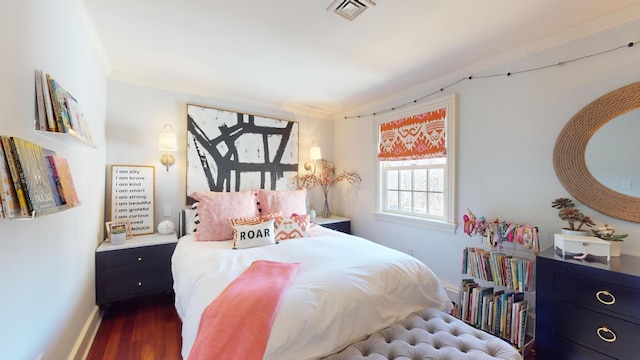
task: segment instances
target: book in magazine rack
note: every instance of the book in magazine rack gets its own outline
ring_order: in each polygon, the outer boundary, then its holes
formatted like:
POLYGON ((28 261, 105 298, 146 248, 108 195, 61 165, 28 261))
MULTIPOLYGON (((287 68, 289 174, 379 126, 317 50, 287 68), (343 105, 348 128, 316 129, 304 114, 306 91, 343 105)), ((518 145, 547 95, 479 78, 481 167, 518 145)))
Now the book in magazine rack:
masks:
POLYGON ((501 338, 516 348, 524 358, 534 344, 534 337, 527 333, 527 323, 529 308, 534 305, 531 300, 535 296, 534 283, 534 275, 535 255, 539 252, 538 229, 534 226, 527 224, 516 224, 498 220, 488 221, 483 217, 477 217, 470 211, 463 216, 465 234, 482 238, 482 246, 468 247, 463 250, 462 269, 463 278, 460 285, 458 300, 453 311, 454 316, 479 329, 501 338))

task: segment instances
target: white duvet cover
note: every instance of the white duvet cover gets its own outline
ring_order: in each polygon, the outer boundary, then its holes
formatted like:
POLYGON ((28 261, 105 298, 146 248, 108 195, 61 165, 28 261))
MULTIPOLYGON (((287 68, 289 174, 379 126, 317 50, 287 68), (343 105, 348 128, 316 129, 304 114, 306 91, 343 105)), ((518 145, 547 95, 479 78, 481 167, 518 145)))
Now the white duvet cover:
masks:
MULTIPOLYGON (((196 242, 190 234, 181 238, 173 255, 172 264, 177 311, 183 322, 182 336, 183 340, 182 356, 186 359, 196 337, 201 315, 209 303, 254 261, 262 259, 283 262, 299 262, 301 266, 298 274, 284 294, 272 328, 264 359, 275 360, 295 360, 312 359, 329 354, 420 309, 429 307, 449 311, 452 305, 439 281, 429 268, 413 257, 355 236, 324 230, 319 233, 325 235, 281 241, 280 244, 233 251, 231 241, 196 242)), ((228 346, 242 346, 242 342, 251 339, 239 339, 239 343, 228 346)))

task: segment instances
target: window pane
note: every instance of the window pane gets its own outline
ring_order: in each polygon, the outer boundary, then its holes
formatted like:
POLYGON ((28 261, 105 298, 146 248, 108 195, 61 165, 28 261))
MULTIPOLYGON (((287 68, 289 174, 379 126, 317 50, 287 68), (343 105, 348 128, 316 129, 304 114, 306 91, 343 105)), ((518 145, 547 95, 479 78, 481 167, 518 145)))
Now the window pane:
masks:
POLYGON ((420 214, 427 214, 427 193, 425 192, 415 192, 414 195, 414 212, 420 214))
POLYGON ((399 210, 402 211, 407 212, 411 212, 412 210, 412 193, 408 191, 401 191, 400 194, 400 206, 399 210))
POLYGON ((387 194, 387 199, 388 209, 393 210, 398 210, 398 195, 399 197, 398 191, 388 191, 387 194))
POLYGON ((400 173, 400 190, 411 190, 412 186, 412 170, 401 170, 400 173))
POLYGON ((440 193, 429 193, 429 209, 428 211, 430 215, 437 216, 444 216, 444 194, 440 193))
POLYGON ((429 174, 429 191, 442 192, 444 192, 444 171, 443 167, 438 169, 430 169, 429 174))
POLYGON ((398 189, 398 171, 396 170, 388 170, 387 173, 388 174, 387 179, 387 188, 390 189, 398 189))
POLYGON ((418 169, 413 171, 414 181, 414 190, 417 191, 427 191, 427 169, 418 169))

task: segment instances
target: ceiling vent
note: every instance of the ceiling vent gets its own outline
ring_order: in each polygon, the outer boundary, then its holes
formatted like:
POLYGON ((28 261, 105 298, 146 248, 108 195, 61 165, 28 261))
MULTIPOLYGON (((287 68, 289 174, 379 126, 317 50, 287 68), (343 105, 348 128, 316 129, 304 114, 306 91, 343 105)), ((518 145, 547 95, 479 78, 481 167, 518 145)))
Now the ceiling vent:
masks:
POLYGON ((354 19, 367 9, 370 6, 376 6, 375 2, 371 0, 366 0, 362 1, 358 0, 336 0, 326 9, 332 11, 342 16, 350 21, 354 19))

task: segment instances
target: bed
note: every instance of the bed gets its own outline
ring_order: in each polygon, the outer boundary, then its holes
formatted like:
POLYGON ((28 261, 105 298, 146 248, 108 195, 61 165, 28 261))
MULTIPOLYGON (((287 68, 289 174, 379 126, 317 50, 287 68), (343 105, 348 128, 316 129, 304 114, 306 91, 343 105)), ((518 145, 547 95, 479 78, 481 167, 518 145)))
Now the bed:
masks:
MULTIPOLYGON (((176 310, 182 321, 182 357, 188 359, 198 332, 203 312, 226 288, 256 261, 265 260, 281 263, 300 263, 299 270, 282 295, 264 353, 264 360, 293 360, 316 359, 334 354, 378 331, 406 318, 413 313, 429 308, 445 315, 451 310, 452 305, 440 281, 426 265, 413 257, 357 236, 349 235, 308 223, 304 236, 297 236, 271 244, 234 250, 234 240, 204 241, 198 238, 191 220, 186 220, 182 213, 178 232, 187 234, 180 237, 172 258, 176 310)), ((198 214, 200 223, 211 220, 202 218, 205 212, 201 204, 198 214)), ((292 209, 285 207, 285 214, 292 209)), ((263 200, 263 214, 266 205, 263 200)))

